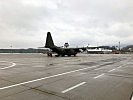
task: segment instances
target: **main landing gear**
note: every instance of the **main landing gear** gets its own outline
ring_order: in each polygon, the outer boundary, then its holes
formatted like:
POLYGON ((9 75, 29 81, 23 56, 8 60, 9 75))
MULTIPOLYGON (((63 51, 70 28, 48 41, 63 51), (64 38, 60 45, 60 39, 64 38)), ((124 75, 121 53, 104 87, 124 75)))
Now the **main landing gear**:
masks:
POLYGON ((48 51, 47 54, 48 57, 52 57, 52 52, 48 51))

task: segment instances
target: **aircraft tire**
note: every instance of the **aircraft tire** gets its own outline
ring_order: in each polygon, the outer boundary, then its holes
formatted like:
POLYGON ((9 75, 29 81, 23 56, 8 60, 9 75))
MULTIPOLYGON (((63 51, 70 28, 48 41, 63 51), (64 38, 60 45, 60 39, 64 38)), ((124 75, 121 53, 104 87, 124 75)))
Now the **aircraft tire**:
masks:
POLYGON ((59 57, 61 55, 55 55, 55 57, 59 57))
POLYGON ((52 57, 52 53, 50 52, 48 52, 47 55, 48 57, 52 57))
POLYGON ((74 58, 76 55, 77 54, 74 54, 74 58))
POLYGON ((61 57, 64 57, 66 55, 61 55, 61 57))
POLYGON ((70 57, 72 55, 67 55, 70 57))

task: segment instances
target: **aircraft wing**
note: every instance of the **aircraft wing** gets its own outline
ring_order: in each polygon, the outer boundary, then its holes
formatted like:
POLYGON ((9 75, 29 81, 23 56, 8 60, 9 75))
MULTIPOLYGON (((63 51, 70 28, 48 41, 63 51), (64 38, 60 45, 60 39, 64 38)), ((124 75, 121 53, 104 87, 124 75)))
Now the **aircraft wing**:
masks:
POLYGON ((40 48, 46 48, 44 47, 37 47, 40 48))
POLYGON ((81 48, 70 48, 72 49, 76 52, 81 52, 86 50, 88 48, 83 47, 81 48))

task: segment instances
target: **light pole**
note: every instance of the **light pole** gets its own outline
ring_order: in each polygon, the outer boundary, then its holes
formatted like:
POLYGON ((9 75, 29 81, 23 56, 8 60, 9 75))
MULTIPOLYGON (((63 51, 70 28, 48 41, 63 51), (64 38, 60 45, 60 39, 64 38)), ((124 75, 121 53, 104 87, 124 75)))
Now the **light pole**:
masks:
POLYGON ((119 52, 120 50, 120 40, 119 42, 119 52))

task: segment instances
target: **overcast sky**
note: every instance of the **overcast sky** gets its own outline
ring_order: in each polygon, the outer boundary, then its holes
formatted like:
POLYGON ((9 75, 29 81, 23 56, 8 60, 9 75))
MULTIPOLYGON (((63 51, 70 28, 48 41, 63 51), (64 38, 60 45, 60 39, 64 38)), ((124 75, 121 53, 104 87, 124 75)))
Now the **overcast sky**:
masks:
POLYGON ((15 48, 27 48, 44 46, 46 37, 47 30, 51 32, 56 45, 63 45, 66 41, 72 46, 85 46, 89 44, 92 45, 118 45, 118 42, 121 41, 121 44, 133 44, 133 0, 0 0, 0 48, 10 48, 11 44, 15 48))

